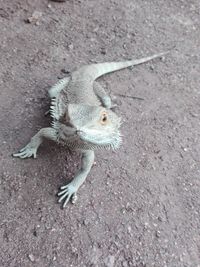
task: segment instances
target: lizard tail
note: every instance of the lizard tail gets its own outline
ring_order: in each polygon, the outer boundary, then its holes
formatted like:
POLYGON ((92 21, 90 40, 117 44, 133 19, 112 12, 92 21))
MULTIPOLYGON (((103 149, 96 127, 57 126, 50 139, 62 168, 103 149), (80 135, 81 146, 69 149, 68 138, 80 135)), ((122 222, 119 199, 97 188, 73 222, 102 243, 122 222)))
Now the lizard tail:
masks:
POLYGON ((110 62, 93 64, 87 67, 92 68, 89 70, 90 74, 94 80, 103 75, 108 73, 123 69, 129 67, 141 64, 147 62, 156 58, 159 58, 165 55, 171 51, 168 51, 156 54, 155 54, 151 56, 139 59, 130 60, 126 61, 118 62, 110 62))

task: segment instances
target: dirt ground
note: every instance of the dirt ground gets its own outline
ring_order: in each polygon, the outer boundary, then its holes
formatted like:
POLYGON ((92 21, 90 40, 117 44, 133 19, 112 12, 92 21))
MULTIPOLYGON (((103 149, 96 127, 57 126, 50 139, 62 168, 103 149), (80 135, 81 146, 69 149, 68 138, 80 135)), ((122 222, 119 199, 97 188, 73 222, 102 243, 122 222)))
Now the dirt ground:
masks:
POLYGON ((34 0, 20 0, 6 1, 0 0, 0 139, 1 145, 0 160, 0 267, 7 267, 83 267, 200 267, 200 196, 199 192, 200 180, 200 120, 200 0, 153 0, 149 1, 131 0, 69 0, 63 3, 34 0), (41 146, 37 159, 23 160, 12 158, 11 154, 26 144, 33 135, 42 127, 49 125, 50 118, 43 116, 49 105, 47 94, 48 88, 75 68, 87 63, 126 59, 141 57, 164 51, 175 46, 170 53, 163 59, 108 75, 100 80, 115 99, 118 105, 116 112, 123 117, 123 146, 116 152, 100 151, 96 153, 96 163, 86 181, 79 191, 77 205, 70 204, 63 210, 57 202, 56 194, 59 187, 71 179, 80 162, 80 156, 48 142, 41 146), (145 100, 134 99, 129 96, 137 96, 145 100))

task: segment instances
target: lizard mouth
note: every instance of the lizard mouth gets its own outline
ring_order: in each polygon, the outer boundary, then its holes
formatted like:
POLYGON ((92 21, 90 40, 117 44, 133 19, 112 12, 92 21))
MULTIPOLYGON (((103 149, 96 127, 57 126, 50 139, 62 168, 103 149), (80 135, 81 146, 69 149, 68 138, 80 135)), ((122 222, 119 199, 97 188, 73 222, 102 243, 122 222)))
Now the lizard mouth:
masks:
POLYGON ((96 147, 97 148, 101 148, 116 149, 120 146, 122 142, 122 138, 120 132, 118 131, 117 133, 110 135, 112 134, 103 135, 98 133, 100 132, 93 130, 87 131, 87 133, 81 130, 80 130, 76 132, 78 133, 77 134, 80 138, 82 140, 96 147))

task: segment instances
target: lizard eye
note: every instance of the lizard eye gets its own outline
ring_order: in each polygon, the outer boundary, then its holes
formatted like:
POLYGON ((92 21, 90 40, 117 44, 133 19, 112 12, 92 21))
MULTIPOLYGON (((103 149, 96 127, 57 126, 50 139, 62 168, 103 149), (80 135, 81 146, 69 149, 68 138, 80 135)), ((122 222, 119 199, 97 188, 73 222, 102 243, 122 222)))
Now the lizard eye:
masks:
POLYGON ((107 114, 106 112, 103 112, 101 116, 100 122, 102 123, 100 124, 104 124, 102 125, 106 124, 108 119, 107 114))

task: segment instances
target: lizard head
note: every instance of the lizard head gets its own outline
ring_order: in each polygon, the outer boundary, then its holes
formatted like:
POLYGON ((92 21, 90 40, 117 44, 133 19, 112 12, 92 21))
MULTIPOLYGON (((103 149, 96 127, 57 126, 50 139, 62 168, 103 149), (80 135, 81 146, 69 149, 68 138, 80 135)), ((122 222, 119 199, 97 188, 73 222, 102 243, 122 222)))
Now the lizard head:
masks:
POLYGON ((112 111, 103 107, 99 106, 95 106, 74 104, 68 104, 68 120, 72 127, 76 129, 77 136, 85 143, 89 144, 93 148, 112 148, 114 149, 119 147, 122 141, 121 136, 119 129, 121 124, 121 119, 112 111))

